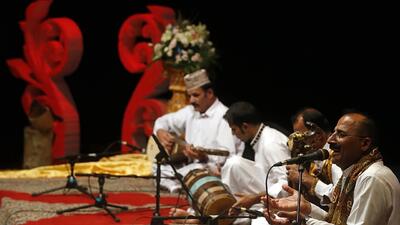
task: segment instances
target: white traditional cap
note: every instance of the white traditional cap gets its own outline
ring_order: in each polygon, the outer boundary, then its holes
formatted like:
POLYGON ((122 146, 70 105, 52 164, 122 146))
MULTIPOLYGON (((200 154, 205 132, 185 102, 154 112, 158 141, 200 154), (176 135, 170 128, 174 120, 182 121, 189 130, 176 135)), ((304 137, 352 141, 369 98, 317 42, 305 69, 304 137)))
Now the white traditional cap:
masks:
POLYGON ((198 88, 206 84, 211 83, 208 77, 207 73, 205 69, 202 69, 189 74, 188 74, 184 76, 185 86, 186 84, 186 89, 189 90, 193 89, 198 88))

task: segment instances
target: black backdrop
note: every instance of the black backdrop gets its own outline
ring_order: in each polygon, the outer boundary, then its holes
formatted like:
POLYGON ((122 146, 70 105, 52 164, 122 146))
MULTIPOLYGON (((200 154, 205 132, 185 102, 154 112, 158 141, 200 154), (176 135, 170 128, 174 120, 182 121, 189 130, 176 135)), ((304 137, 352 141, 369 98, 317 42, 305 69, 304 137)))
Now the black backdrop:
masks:
MULTIPOLYGON (((117 37, 120 26, 130 15, 146 11, 145 4, 159 4, 175 8, 186 18, 206 24, 219 54, 218 88, 220 99, 228 105, 239 100, 251 101, 260 109, 268 120, 290 130, 290 116, 302 106, 312 106, 321 110, 334 125, 344 108, 355 108, 371 113, 381 126, 382 149, 386 162, 392 166, 400 165, 396 159, 398 118, 397 100, 398 92, 395 77, 399 74, 395 57, 398 53, 395 21, 390 6, 378 5, 304 5, 275 5, 254 0, 223 4, 216 1, 149 1, 127 0, 101 1, 55 0, 50 9, 49 17, 69 17, 79 25, 84 37, 84 54, 80 65, 76 72, 66 78, 77 105, 81 122, 81 152, 100 152, 110 143, 120 138, 122 118, 127 103, 140 76, 129 74, 119 61, 117 49, 117 37)), ((1 2, 0 77, 0 96, 2 125, 0 129, 1 168, 16 168, 21 165, 23 148, 23 128, 28 122, 22 110, 20 100, 25 84, 12 76, 5 65, 5 59, 22 56, 22 35, 17 23, 24 18, 24 10, 31 0, 1 2)))

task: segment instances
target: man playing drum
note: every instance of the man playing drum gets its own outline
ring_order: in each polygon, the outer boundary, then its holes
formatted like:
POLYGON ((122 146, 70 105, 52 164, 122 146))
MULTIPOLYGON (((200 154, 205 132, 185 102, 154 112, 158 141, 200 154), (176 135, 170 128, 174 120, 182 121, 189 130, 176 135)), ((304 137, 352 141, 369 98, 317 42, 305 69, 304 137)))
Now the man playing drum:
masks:
MULTIPOLYGON (((229 158, 222 169, 221 173, 222 181, 229 186, 232 192, 239 198, 230 211, 231 216, 239 213, 236 207, 259 209, 263 207, 260 201, 266 190, 265 183, 267 172, 274 163, 290 158, 290 153, 287 144, 288 138, 281 132, 263 123, 262 117, 253 105, 247 102, 236 102, 229 108, 224 117, 228 121, 233 133, 240 139, 247 144, 242 156, 237 155, 229 158)), ((285 167, 276 167, 271 170, 268 180, 268 189, 269 195, 274 197, 285 196, 286 193, 281 186, 287 183, 285 167)), ((252 224, 267 224, 265 218, 259 218, 252 221, 252 224)))

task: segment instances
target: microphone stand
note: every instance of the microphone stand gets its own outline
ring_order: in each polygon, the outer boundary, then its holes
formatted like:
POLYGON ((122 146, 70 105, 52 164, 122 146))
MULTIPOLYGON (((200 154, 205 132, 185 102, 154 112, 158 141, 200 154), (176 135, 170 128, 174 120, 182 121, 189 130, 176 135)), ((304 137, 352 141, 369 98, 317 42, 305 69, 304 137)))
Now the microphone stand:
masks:
POLYGON ((299 175, 298 180, 298 191, 297 205, 296 212, 296 220, 294 224, 301 225, 300 214, 301 195, 302 179, 303 173, 305 169, 304 163, 300 163, 298 166, 298 171, 299 175))
POLYGON ((156 156, 157 169, 156 170, 156 205, 151 222, 151 225, 164 225, 163 221, 169 219, 178 219, 178 217, 161 217, 160 214, 160 193, 161 169, 161 165, 164 161, 165 162, 169 164, 173 170, 176 177, 181 184, 182 188, 184 189, 188 196, 191 200, 193 204, 192 205, 193 209, 200 215, 197 219, 204 220, 204 217, 205 218, 201 212, 198 208, 197 203, 191 194, 190 191, 183 181, 182 176, 176 169, 173 164, 172 164, 168 154, 167 153, 164 148, 159 141, 156 135, 153 134, 152 136, 157 145, 159 152, 156 156))
POLYGON ((162 159, 166 156, 160 155, 162 154, 161 151, 156 155, 156 161, 157 159, 156 165, 157 163, 156 174, 156 194, 155 196, 156 200, 156 204, 155 209, 153 213, 153 216, 151 221, 151 225, 162 225, 164 224, 162 219, 160 219, 160 191, 161 171, 161 167, 162 159))
POLYGON ((76 161, 80 159, 82 155, 76 155, 72 156, 69 156, 58 159, 61 160, 67 159, 70 169, 69 174, 67 177, 66 185, 64 186, 58 187, 43 191, 39 192, 35 192, 30 195, 35 196, 37 196, 48 193, 60 190, 71 189, 75 189, 79 191, 84 194, 88 195, 89 197, 94 198, 87 190, 87 187, 82 186, 78 184, 77 180, 74 173, 74 168, 76 161))
POLYGON ((98 177, 99 191, 98 196, 94 198, 95 202, 92 204, 85 205, 67 209, 63 210, 59 210, 55 212, 58 214, 62 214, 66 212, 70 212, 82 209, 88 209, 86 208, 96 207, 102 209, 104 209, 107 213, 109 215, 113 218, 114 221, 119 222, 120 222, 120 219, 118 218, 111 212, 110 207, 119 209, 122 211, 128 210, 128 207, 124 206, 121 206, 108 203, 106 199, 106 195, 103 190, 105 182, 105 178, 107 178, 111 176, 107 174, 77 174, 80 176, 91 176, 98 177))
POLYGON ((170 158, 164 148, 159 141, 157 137, 153 134, 152 136, 157 145, 159 149, 159 153, 155 157, 157 161, 156 180, 156 205, 151 222, 151 225, 164 225, 163 220, 186 219, 196 219, 200 220, 200 224, 213 225, 218 225, 218 221, 222 219, 252 218, 253 219, 258 217, 254 215, 244 216, 236 216, 222 215, 224 214, 213 216, 209 215, 205 215, 200 211, 198 207, 197 202, 192 195, 189 189, 183 181, 182 175, 177 171, 170 158), (183 189, 186 193, 189 198, 192 202, 192 206, 196 213, 201 216, 191 216, 193 215, 185 216, 161 216, 159 211, 160 207, 160 192, 161 170, 161 163, 165 162, 170 165, 174 172, 176 178, 180 182, 183 189))

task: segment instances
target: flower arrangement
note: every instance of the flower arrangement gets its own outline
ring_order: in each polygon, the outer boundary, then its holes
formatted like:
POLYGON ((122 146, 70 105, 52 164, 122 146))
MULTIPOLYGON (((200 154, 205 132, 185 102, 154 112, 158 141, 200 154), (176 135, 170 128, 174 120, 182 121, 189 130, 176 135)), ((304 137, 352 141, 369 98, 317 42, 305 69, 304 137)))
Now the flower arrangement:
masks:
POLYGON ((200 23, 196 25, 191 24, 188 20, 184 20, 174 25, 167 25, 160 42, 154 45, 154 52, 153 61, 162 59, 165 63, 177 68, 183 69, 185 73, 190 73, 198 70, 202 68, 206 68, 211 64, 216 62, 216 56, 215 49, 212 42, 209 39, 209 32, 206 27, 206 26, 200 23))

